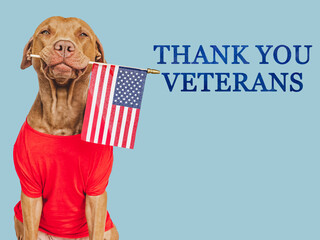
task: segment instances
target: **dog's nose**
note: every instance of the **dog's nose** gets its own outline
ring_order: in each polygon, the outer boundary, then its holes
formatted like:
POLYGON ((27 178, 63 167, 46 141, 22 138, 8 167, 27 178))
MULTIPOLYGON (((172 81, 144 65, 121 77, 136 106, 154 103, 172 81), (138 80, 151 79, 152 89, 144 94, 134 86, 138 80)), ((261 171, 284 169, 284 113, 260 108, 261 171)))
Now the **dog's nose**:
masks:
POLYGON ((56 42, 54 46, 55 51, 59 53, 62 56, 67 58, 72 56, 75 50, 75 46, 74 45, 71 41, 65 40, 61 40, 57 42, 56 42))

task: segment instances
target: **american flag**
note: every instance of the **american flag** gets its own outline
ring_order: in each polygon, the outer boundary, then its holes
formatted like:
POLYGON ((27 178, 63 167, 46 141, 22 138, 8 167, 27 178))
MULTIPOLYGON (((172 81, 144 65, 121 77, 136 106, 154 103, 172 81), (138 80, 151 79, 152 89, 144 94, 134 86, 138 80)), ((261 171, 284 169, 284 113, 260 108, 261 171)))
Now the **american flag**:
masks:
POLYGON ((91 78, 87 100, 83 126, 81 137, 84 141, 120 147, 133 149, 139 116, 142 98, 147 72, 143 70, 115 65, 106 65, 94 64, 92 70, 91 78))

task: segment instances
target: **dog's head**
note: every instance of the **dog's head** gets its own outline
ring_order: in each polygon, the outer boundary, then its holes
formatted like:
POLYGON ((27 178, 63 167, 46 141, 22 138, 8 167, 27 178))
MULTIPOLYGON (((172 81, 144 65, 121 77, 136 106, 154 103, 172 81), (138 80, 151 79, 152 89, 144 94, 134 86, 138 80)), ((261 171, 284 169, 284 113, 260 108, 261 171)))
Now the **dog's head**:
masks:
POLYGON ((72 80, 79 79, 80 77, 89 75, 91 70, 88 66, 89 61, 105 62, 103 49, 101 43, 87 23, 77 18, 50 17, 41 23, 36 30, 33 36, 25 46, 21 65, 21 69, 24 69, 32 65, 33 65, 38 74, 45 77, 54 80, 59 85, 66 85, 72 80), (36 54, 40 55, 41 59, 30 58, 29 54, 36 54))

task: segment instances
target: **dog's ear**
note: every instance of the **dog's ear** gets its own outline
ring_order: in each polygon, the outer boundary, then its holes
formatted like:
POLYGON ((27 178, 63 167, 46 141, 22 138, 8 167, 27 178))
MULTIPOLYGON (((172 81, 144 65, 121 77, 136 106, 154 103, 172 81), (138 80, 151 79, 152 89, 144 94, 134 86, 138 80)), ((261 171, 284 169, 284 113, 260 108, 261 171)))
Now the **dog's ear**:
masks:
POLYGON ((32 63, 30 55, 32 52, 33 37, 32 36, 24 48, 23 52, 23 56, 20 68, 23 69, 27 68, 32 65, 32 63))
POLYGON ((96 52, 95 61, 98 62, 106 63, 106 61, 104 57, 104 51, 101 43, 97 36, 96 37, 96 52))

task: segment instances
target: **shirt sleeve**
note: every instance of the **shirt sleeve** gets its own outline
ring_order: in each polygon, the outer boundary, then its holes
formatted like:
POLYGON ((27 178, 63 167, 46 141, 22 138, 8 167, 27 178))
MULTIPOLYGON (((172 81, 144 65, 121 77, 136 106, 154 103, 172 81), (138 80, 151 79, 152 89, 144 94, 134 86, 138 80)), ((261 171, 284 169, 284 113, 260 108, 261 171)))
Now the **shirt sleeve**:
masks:
POLYGON ((113 159, 113 154, 112 147, 108 146, 103 146, 103 150, 101 151, 96 151, 93 157, 94 158, 90 160, 93 162, 91 170, 88 177, 87 185, 86 190, 86 194, 92 196, 97 196, 103 194, 108 184, 110 174, 112 169, 113 159))
POLYGON ((15 168, 20 181, 21 187, 22 192, 27 196, 33 198, 37 198, 42 196, 42 190, 41 179, 39 173, 37 175, 36 164, 31 161, 26 153, 25 147, 18 144, 14 146, 14 157, 13 155, 15 168))

